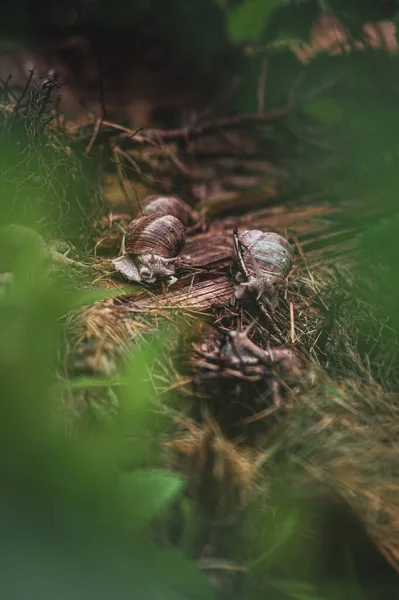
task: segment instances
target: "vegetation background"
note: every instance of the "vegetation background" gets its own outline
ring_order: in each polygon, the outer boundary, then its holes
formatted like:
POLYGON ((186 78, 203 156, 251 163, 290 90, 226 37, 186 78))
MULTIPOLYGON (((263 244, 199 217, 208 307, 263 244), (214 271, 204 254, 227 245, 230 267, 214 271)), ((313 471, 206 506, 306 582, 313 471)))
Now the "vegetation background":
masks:
MULTIPOLYGON (((124 598, 215 598, 215 591, 192 561, 190 535, 197 516, 194 504, 184 496, 184 479, 163 467, 160 439, 171 427, 169 419, 153 411, 151 385, 142 375, 154 369, 164 333, 134 349, 123 374, 113 381, 66 380, 61 376, 66 348, 65 321, 71 311, 105 296, 91 290, 88 279, 62 271, 50 279, 41 252, 28 239, 16 250, 1 236, 1 266, 12 264, 17 279, 0 294, 0 467, 2 475, 0 588, 3 599, 124 598), (70 429, 63 416, 70 390, 95 386, 109 389, 112 383, 120 408, 116 419, 70 429), (176 512, 180 515, 173 542, 165 542, 176 512)), ((346 201, 348 207, 339 225, 343 230, 354 222, 361 226, 359 255, 353 280, 344 282, 356 297, 377 309, 381 323, 387 324, 371 362, 373 371, 388 388, 398 391, 398 362, 383 367, 380 349, 396 360, 399 294, 398 136, 399 58, 370 50, 345 57, 318 56, 309 64, 305 75, 298 83, 302 95, 325 86, 330 90, 289 113, 270 136, 277 153, 288 155, 292 169, 285 196, 302 198, 322 189, 332 202, 346 201), (352 210, 351 200, 360 198, 365 211, 352 210), (311 122, 312 140, 300 138, 311 122), (334 147, 334 153, 320 150, 320 145, 334 147), (340 81, 329 89, 329 81, 340 81)), ((281 106, 297 76, 298 62, 291 53, 274 51, 271 42, 295 39, 308 40, 313 21, 321 10, 336 15, 357 37, 364 22, 399 17, 395 3, 360 0, 140 0, 132 3, 80 0, 80 9, 100 22, 139 20, 144 11, 154 14, 199 76, 205 78, 221 47, 228 46, 233 66, 243 83, 230 109, 243 113, 255 111, 260 63, 266 52, 269 60, 266 101, 268 110, 281 106), (255 48, 250 57, 240 51, 243 45, 255 48)), ((245 572, 245 580, 225 597, 312 600, 395 598, 396 594, 360 584, 345 546, 341 549, 347 575, 336 579, 318 565, 318 548, 328 546, 332 540, 321 537, 310 544, 304 533, 315 506, 286 487, 290 467, 282 464, 265 502, 263 495, 251 508, 244 528, 232 542, 234 551, 245 572)), ((47 129, 31 132, 22 121, 5 119, 0 140, 0 221, 37 226, 49 237, 57 235, 60 228, 53 216, 60 196, 72 207, 77 196, 89 216, 97 172, 81 154, 65 157, 47 145, 47 129), (73 169, 82 176, 71 179, 73 169)), ((19 1, 0 8, 0 29, 3 41, 17 45, 51 34, 53 12, 66 8, 60 3, 19 1)), ((71 210, 64 235, 81 230, 81 213, 71 210)), ((367 342, 370 324, 360 313, 349 316, 367 342)), ((366 341, 364 354, 371 355, 366 341)))

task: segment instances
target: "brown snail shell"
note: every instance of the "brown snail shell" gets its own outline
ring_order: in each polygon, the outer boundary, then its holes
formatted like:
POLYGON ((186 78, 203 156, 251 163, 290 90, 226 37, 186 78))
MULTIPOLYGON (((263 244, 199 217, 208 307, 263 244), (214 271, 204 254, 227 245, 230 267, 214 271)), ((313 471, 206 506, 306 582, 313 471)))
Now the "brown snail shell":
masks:
POLYGON ((142 215, 146 216, 155 214, 160 215, 172 215, 181 221, 186 226, 190 220, 195 220, 194 214, 190 207, 177 196, 169 195, 151 195, 143 199, 140 204, 142 215))
POLYGON ((175 267, 174 263, 184 246, 186 235, 184 226, 180 220, 171 215, 161 215, 154 214, 134 219, 128 226, 122 247, 122 255, 112 261, 116 269, 131 281, 153 283, 158 279, 167 277, 174 280, 175 267))
POLYGON ((233 262, 238 269, 236 279, 237 285, 235 291, 235 297, 242 300, 248 292, 256 293, 256 300, 265 302, 273 310, 278 303, 276 284, 281 283, 286 279, 292 267, 292 259, 290 245, 284 237, 274 232, 263 232, 259 230, 245 230, 238 235, 239 248, 238 252, 235 244, 233 255, 233 262))

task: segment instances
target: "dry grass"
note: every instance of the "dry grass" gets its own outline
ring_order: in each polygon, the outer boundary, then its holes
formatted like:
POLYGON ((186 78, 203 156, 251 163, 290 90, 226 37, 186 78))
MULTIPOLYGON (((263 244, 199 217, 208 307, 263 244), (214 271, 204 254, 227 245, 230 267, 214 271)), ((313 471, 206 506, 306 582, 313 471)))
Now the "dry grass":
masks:
POLYGON ((164 443, 169 452, 169 463, 171 467, 183 471, 189 479, 188 492, 206 514, 218 520, 227 518, 242 511, 250 503, 256 481, 259 476, 262 464, 267 458, 267 452, 257 451, 235 441, 227 439, 222 433, 216 421, 212 419, 209 415, 205 415, 204 421, 201 425, 186 417, 175 416, 176 428, 175 438, 164 443))
POLYGON ((359 516, 383 553, 389 552, 392 564, 399 570, 399 500, 398 429, 399 397, 385 393, 376 383, 365 384, 355 379, 338 382, 325 376, 313 389, 312 393, 297 398, 296 407, 285 424, 284 437, 285 450, 293 461, 301 466, 314 478, 330 487, 347 501, 359 516))
MULTIPOLYGON (((273 453, 277 444, 279 456, 295 462, 311 477, 331 487, 353 507, 388 560, 399 570, 399 510, 398 426, 399 398, 381 385, 393 374, 388 368, 377 384, 375 366, 380 363, 378 357, 393 351, 384 347, 383 326, 374 308, 361 303, 354 292, 352 271, 347 256, 338 269, 327 260, 314 266, 314 255, 305 252, 297 240, 297 260, 276 315, 277 333, 270 335, 266 324, 259 319, 251 332, 252 339, 264 348, 266 340, 304 350, 312 365, 299 385, 289 386, 284 409, 277 412, 267 405, 262 408, 255 403, 248 412, 249 395, 260 392, 236 382, 231 387, 240 386, 242 396, 233 396, 228 383, 222 387, 229 403, 246 400, 245 417, 229 431, 225 422, 233 413, 215 412, 209 402, 209 387, 195 385, 196 378, 187 358, 193 341, 199 341, 208 335, 209 329, 205 322, 212 313, 179 310, 179 321, 173 310, 160 306, 139 309, 129 302, 112 300, 96 303, 72 315, 69 324, 75 335, 75 351, 79 347, 80 359, 90 373, 105 374, 117 369, 118 360, 128 353, 133 344, 142 344, 166 322, 172 334, 151 378, 158 409, 167 413, 175 424, 175 433, 165 444, 167 463, 187 475, 189 492, 203 510, 215 520, 230 513, 236 515, 249 505, 264 476, 262 465, 267 461, 268 471, 273 467, 273 453), (368 327, 375 352, 374 365, 368 359, 370 348, 361 344, 365 323, 368 327), (173 408, 167 403, 171 392, 174 399, 173 408)), ((254 320, 251 312, 243 311, 242 326, 254 320)), ((231 324, 235 323, 234 317, 224 316, 231 324)), ((219 386, 211 384, 216 394, 219 386)))
MULTIPOLYGON (((399 486, 397 418, 399 400, 392 392, 399 380, 397 370, 398 344, 386 344, 386 327, 376 310, 357 296, 353 267, 356 263, 356 246, 352 232, 337 231, 328 221, 329 214, 340 210, 321 205, 281 207, 275 198, 272 206, 264 209, 265 196, 263 187, 254 200, 264 207, 240 217, 240 225, 267 227, 287 232, 295 252, 295 266, 281 295, 281 303, 272 320, 265 319, 249 305, 239 316, 226 305, 232 287, 228 273, 229 243, 220 243, 219 253, 211 267, 222 279, 208 287, 218 291, 219 303, 207 301, 205 264, 200 263, 206 253, 197 251, 191 239, 190 254, 196 257, 201 275, 194 284, 194 273, 183 273, 187 281, 175 292, 149 291, 122 298, 97 302, 72 314, 67 325, 71 336, 68 364, 70 373, 106 376, 116 373, 133 346, 144 344, 165 326, 170 334, 153 373, 145 374, 152 382, 155 405, 174 422, 174 432, 165 443, 167 464, 187 474, 189 493, 203 511, 217 521, 229 514, 237 516, 248 506, 265 477, 265 461, 268 470, 273 469, 275 454, 300 466, 305 474, 330 486, 351 504, 389 560, 399 569, 399 486), (190 361, 193 342, 201 342, 209 336, 209 319, 231 329, 248 326, 256 318, 250 338, 263 349, 269 344, 293 347, 308 358, 308 368, 298 382, 286 382, 285 407, 277 410, 271 406, 263 382, 226 381, 204 384, 190 361)), ((93 254, 109 251, 116 253, 120 242, 124 215, 115 219, 111 215, 94 224, 92 242, 93 254)), ((226 195, 221 184, 217 181, 209 214, 222 220, 231 206, 250 207, 251 190, 238 190, 226 195)), ((116 288, 122 284, 113 276, 109 260, 92 258, 96 273, 94 286, 104 288, 116 288)), ((184 187, 190 199, 201 197, 198 181, 184 187)), ((76 401, 84 406, 93 401, 93 391, 76 394, 76 401)), ((224 219, 224 235, 237 222, 230 216, 224 219)), ((102 407, 113 406, 115 398, 111 391, 102 407)), ((212 233, 201 240, 216 248, 212 233)), ((130 184, 134 187, 141 177, 130 173, 130 184)), ((274 197, 275 181, 268 197, 274 197)))

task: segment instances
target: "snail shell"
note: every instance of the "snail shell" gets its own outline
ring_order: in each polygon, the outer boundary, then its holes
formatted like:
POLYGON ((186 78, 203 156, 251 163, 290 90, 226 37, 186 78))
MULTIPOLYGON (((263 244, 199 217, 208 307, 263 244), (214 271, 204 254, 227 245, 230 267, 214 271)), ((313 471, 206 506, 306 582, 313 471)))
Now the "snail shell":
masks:
POLYGON ((259 230, 246 230, 238 235, 241 257, 238 254, 236 246, 234 247, 233 262, 238 268, 238 273, 236 277, 237 285, 235 291, 235 297, 242 300, 248 291, 256 294, 256 299, 265 302, 272 310, 278 305, 278 296, 275 288, 276 284, 281 283, 286 279, 292 267, 292 261, 290 245, 284 237, 274 232, 263 232, 259 230), (243 262, 247 272, 243 273, 241 262, 243 262))
POLYGON ((141 211, 144 216, 156 214, 159 215, 172 215, 181 221, 186 226, 190 220, 195 220, 193 212, 189 206, 179 198, 177 196, 169 195, 162 196, 154 195, 150 195, 141 201, 141 211))
POLYGON ((116 269, 131 281, 152 283, 161 278, 170 278, 174 280, 175 267, 174 263, 184 246, 186 235, 184 226, 180 220, 171 215, 158 215, 154 214, 135 219, 128 226, 122 246, 122 255, 112 261, 116 269))

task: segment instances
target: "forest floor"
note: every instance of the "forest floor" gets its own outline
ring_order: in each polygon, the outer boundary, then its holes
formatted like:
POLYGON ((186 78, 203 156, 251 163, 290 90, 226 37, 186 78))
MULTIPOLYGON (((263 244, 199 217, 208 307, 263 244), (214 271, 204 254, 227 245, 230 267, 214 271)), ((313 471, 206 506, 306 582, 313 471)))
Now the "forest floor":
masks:
MULTIPOLYGON (((273 152, 249 117, 238 120, 230 116, 199 121, 189 134, 183 130, 150 129, 136 132, 113 123, 93 122, 67 129, 56 124, 48 133, 48 144, 56 159, 48 167, 48 178, 73 172, 62 202, 68 203, 89 170, 101 176, 69 210, 82 221, 78 235, 71 216, 73 236, 63 232, 70 248, 62 253, 70 270, 88 273, 81 286, 86 290, 106 290, 111 296, 72 312, 65 323, 68 345, 60 378, 69 379, 81 376, 107 378, 118 373, 131 350, 159 337, 162 345, 155 370, 142 376, 151 383, 154 411, 168 416, 170 428, 162 437, 164 464, 185 474, 187 492, 201 513, 192 542, 192 555, 220 586, 221 575, 239 574, 243 557, 229 549, 229 535, 237 535, 251 505, 270 497, 283 482, 298 497, 304 487, 318 490, 315 496, 350 507, 387 561, 399 572, 399 474, 397 466, 397 424, 398 412, 396 355, 385 344, 386 324, 375 309, 358 295, 355 271, 359 259, 358 236, 367 220, 375 219, 379 210, 369 211, 362 221, 348 221, 346 212, 362 210, 358 200, 333 201, 321 192, 296 197, 285 192, 293 164, 290 160, 273 161, 273 152), (140 203, 149 194, 177 194, 193 208, 197 225, 190 228, 176 267, 177 282, 173 285, 133 286, 115 271, 111 259, 117 257, 128 222, 140 213, 140 203), (235 228, 277 232, 287 237, 293 252, 293 267, 279 291, 279 304, 274 312, 261 310, 255 301, 233 306, 234 281, 231 268, 235 228), (295 352, 301 366, 294 369, 263 365, 255 372, 221 362, 219 350, 233 332, 245 333, 258 349, 295 352)), ((115 409, 112 384, 104 388, 77 389, 68 396, 72 429, 85 420, 109 418, 115 409)), ((29 115, 25 118, 37 128, 42 115, 29 115)), ((17 117, 3 108, 4 124, 17 117)), ((276 113, 264 122, 280 119, 276 113)))

